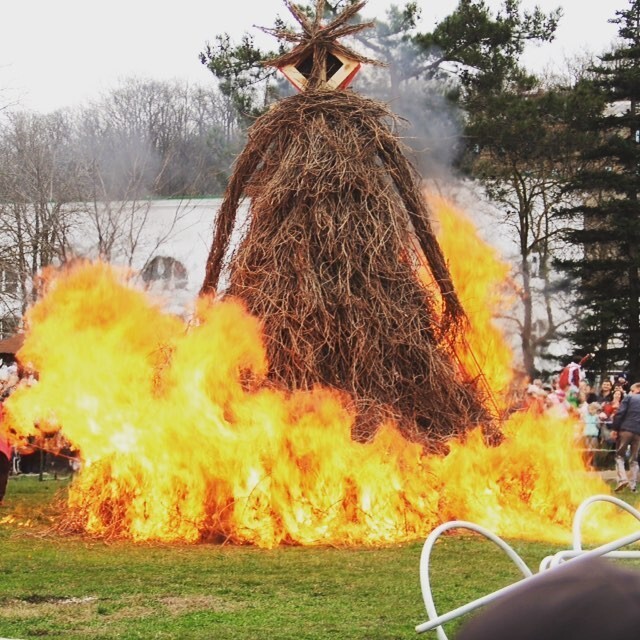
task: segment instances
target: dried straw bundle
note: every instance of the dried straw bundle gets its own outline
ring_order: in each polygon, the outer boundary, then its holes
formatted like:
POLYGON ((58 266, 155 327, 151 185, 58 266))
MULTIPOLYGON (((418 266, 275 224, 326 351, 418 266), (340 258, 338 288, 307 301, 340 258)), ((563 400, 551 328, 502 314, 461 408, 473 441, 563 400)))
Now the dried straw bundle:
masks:
POLYGON ((202 293, 216 293, 222 268, 229 268, 229 286, 225 294, 243 299, 249 310, 263 321, 271 381, 291 389, 308 389, 318 384, 346 391, 352 397, 358 416, 357 437, 368 437, 379 420, 390 417, 435 448, 447 437, 459 434, 487 417, 476 383, 468 378, 454 358, 448 340, 464 323, 464 314, 451 283, 446 263, 432 230, 417 176, 392 128, 395 118, 385 105, 346 91, 307 91, 281 101, 252 125, 246 147, 238 158, 219 213, 202 293), (249 228, 232 256, 225 262, 240 200, 245 195, 251 196, 249 228), (419 279, 409 250, 414 233, 439 290, 429 292, 419 279))

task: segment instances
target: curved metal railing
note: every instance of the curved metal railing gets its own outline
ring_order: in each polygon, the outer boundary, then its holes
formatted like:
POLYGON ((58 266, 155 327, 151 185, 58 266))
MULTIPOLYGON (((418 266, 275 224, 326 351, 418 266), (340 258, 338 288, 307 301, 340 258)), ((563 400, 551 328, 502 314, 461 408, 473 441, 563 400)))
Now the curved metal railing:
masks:
POLYGON ((588 508, 595 502, 602 501, 613 503, 640 520, 640 512, 621 500, 612 496, 596 495, 585 500, 578 508, 574 517, 572 533, 573 537, 573 549, 559 552, 544 559, 541 563, 539 572, 535 575, 518 554, 501 538, 485 528, 467 521, 451 521, 438 526, 428 537, 423 547, 420 562, 420 580, 422 593, 429 620, 416 626, 416 632, 421 633, 435 629, 439 640, 449 640, 442 625, 522 587, 522 585, 538 579, 544 575, 546 569, 562 570, 561 564, 568 560, 572 563, 585 561, 594 557, 603 556, 622 558, 640 558, 640 551, 619 551, 620 548, 640 540, 640 529, 636 532, 590 550, 582 549, 581 533, 583 517, 588 508), (520 570, 524 577, 519 581, 488 594, 441 615, 437 613, 432 593, 430 577, 430 558, 433 547, 442 533, 455 528, 465 528, 481 534, 502 549, 520 570))
MULTIPOLYGON (((563 550, 544 558, 540 563, 539 570, 542 571, 555 567, 568 560, 573 559, 587 552, 583 548, 581 539, 582 525, 584 515, 591 506, 597 502, 609 502, 619 507, 633 516, 640 521, 640 512, 630 505, 617 497, 603 494, 604 495, 595 495, 583 501, 579 506, 574 516, 572 531, 572 538, 573 548, 568 550, 563 550)), ((615 550, 605 554, 607 557, 623 559, 640 559, 640 551, 623 551, 615 550)))

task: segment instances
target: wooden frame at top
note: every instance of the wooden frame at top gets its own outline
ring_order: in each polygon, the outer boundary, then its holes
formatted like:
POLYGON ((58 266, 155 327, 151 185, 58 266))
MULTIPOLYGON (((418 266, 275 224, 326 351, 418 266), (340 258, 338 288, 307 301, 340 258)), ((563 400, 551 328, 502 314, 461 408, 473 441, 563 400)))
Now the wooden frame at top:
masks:
MULTIPOLYGON (((342 63, 341 67, 328 78, 325 80, 325 87, 332 89, 344 89, 350 84, 361 67, 361 63, 330 49, 328 52, 342 63)), ((299 62, 278 68, 294 87, 299 91, 303 91, 307 89, 308 81, 304 74, 300 72, 296 66, 299 62)))

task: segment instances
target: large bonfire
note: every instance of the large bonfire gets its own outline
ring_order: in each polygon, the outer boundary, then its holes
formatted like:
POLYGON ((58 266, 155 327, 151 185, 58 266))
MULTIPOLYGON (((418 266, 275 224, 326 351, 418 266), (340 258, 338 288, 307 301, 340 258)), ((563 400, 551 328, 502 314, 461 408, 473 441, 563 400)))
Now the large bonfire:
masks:
MULTIPOLYGON (((256 153, 241 155, 219 221, 204 289, 215 290, 240 195, 245 189, 253 194, 251 228, 230 264, 230 292, 200 297, 189 323, 161 311, 159 304, 133 286, 130 273, 99 263, 75 264, 47 280, 47 290, 25 317, 28 332, 18 358, 38 371, 39 383, 12 393, 0 431, 17 443, 34 434, 47 447, 59 430, 81 452, 82 468, 70 485, 67 508, 56 523, 58 530, 141 541, 227 541, 268 547, 279 544, 376 544, 424 538, 436 525, 451 519, 473 520, 503 536, 567 542, 575 507, 588 496, 609 491, 600 478, 586 475, 571 420, 516 411, 500 425, 504 437, 498 446, 488 442, 482 429, 471 428, 484 414, 499 415, 500 407, 488 411, 469 371, 481 372, 488 389, 503 391, 511 382, 511 354, 491 320, 508 269, 477 236, 469 220, 445 201, 431 198, 428 209, 397 140, 381 122, 390 117, 385 108, 347 93, 312 89, 276 107, 253 128, 248 147, 256 153), (363 416, 385 418, 363 438, 352 437, 363 416), (406 438, 407 423, 415 419, 428 439, 406 438), (434 453, 429 445, 447 435, 447 455, 434 453), (431 230, 428 210, 437 218, 438 242, 431 230)), ((585 528, 584 538, 603 541, 631 531, 635 522, 622 521, 604 507, 585 528)))
MULTIPOLYGON (((589 495, 609 491, 600 478, 588 476, 573 440, 574 425, 565 419, 515 412, 502 426, 504 438, 499 446, 488 445, 479 428, 449 442, 448 456, 427 453, 426 448, 406 438, 390 423, 383 424, 366 444, 352 439, 354 412, 342 393, 320 388, 289 393, 264 385, 268 367, 259 321, 233 300, 201 299, 190 324, 160 310, 158 303, 133 287, 128 274, 103 264, 76 264, 50 281, 47 293, 27 314, 28 334, 18 357, 40 373, 38 385, 17 389, 5 403, 7 418, 0 426, 16 443, 31 434, 48 436, 60 429, 81 453, 83 467, 69 487, 68 505, 56 524, 59 531, 146 541, 225 541, 269 547, 279 544, 378 544, 424 538, 436 525, 451 519, 468 519, 488 527, 500 535, 552 541, 568 541, 575 507, 589 495)), ((502 389, 510 382, 510 353, 490 319, 497 289, 508 270, 476 236, 471 222, 445 202, 436 200, 433 209, 440 217, 440 242, 451 260, 452 276, 469 316, 468 351, 461 356, 480 363, 492 388, 502 389)), ((604 511, 587 526, 584 537, 606 541, 633 528, 604 511)))

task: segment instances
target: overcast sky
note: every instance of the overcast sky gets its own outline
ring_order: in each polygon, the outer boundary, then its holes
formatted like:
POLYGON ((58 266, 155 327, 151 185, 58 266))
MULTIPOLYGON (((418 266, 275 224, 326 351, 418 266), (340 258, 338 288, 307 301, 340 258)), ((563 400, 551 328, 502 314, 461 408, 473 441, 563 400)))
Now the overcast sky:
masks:
MULTIPOLYGON (((198 55, 217 33, 227 32, 238 38, 247 31, 263 42, 269 37, 255 29, 253 25, 272 26, 275 15, 289 16, 282 0, 180 0, 176 3, 152 0, 0 0, 0 105, 17 100, 17 106, 44 112, 85 102, 115 87, 121 79, 133 76, 160 80, 177 79, 199 84, 211 83, 213 77, 198 60, 198 55)), ((617 27, 607 22, 616 12, 629 6, 627 0, 612 2, 587 2, 583 0, 522 0, 522 6, 529 9, 537 5, 546 11, 561 5, 565 13, 557 33, 557 42, 528 51, 526 64, 537 72, 550 63, 560 63, 567 56, 586 51, 599 53, 615 38, 617 27)), ((422 11, 421 29, 426 31, 454 9, 457 0, 420 0, 422 11)), ((384 16, 384 10, 393 3, 388 0, 370 0, 362 13, 365 17, 384 16)), ((496 7, 503 3, 499 0, 485 0, 489 6, 496 7)))

